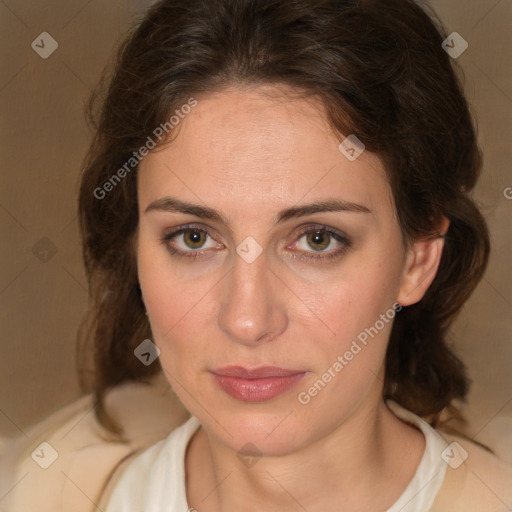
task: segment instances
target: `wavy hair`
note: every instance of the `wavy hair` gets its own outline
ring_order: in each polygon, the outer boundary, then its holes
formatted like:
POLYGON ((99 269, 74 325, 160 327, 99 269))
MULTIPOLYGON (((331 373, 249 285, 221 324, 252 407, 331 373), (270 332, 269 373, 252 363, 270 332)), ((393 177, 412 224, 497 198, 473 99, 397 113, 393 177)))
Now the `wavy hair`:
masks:
POLYGON ((440 413, 456 399, 465 399, 469 383, 464 366, 446 342, 450 325, 484 273, 489 253, 489 238, 485 221, 470 196, 481 170, 481 160, 475 129, 457 72, 441 44, 446 36, 434 15, 410 0, 164 0, 155 3, 122 43, 110 74, 90 102, 95 135, 83 165, 79 201, 79 213, 84 257, 91 298, 90 312, 79 333, 81 352, 92 345, 92 369, 81 366, 83 388, 94 391, 97 402, 96 413, 103 425, 114 433, 122 431, 103 406, 107 390, 127 380, 144 381, 161 370, 157 363, 145 367, 134 356, 134 349, 151 334, 138 283, 133 241, 138 222, 136 177, 137 165, 127 168, 126 163, 189 97, 215 92, 232 85, 280 84, 322 101, 330 125, 340 137, 353 133, 384 162, 405 243, 424 237, 437 236, 436 228, 443 215, 450 221, 438 274, 420 303, 403 308, 394 321, 386 357, 384 395, 436 425, 440 413), (125 165, 126 174, 114 183, 111 178, 125 165))

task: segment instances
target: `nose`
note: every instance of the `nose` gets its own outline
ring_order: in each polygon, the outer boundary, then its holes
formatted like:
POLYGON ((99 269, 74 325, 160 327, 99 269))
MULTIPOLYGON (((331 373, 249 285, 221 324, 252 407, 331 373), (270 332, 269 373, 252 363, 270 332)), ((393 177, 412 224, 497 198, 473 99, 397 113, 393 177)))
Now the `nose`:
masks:
POLYGON ((264 253, 251 263, 248 263, 235 254, 232 271, 228 273, 224 282, 223 296, 218 314, 218 327, 235 342, 250 346, 275 339, 286 330, 288 323, 288 318, 285 305, 281 299, 283 290, 282 285, 268 265, 264 253))

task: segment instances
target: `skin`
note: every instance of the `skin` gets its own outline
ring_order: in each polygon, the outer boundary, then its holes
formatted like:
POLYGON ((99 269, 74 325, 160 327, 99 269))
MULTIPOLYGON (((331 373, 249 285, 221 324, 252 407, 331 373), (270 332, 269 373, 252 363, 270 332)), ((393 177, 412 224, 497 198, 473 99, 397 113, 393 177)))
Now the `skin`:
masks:
POLYGON ((164 372, 186 408, 203 424, 189 443, 186 459, 188 505, 202 512, 238 510, 343 510, 350 511, 385 510, 396 501, 414 474, 426 445, 420 431, 396 418, 382 400, 385 356, 391 321, 305 406, 296 397, 318 380, 349 347, 358 334, 374 324, 396 302, 405 306, 419 301, 435 276, 442 250, 441 237, 405 245, 401 235, 391 191, 380 159, 367 151, 351 162, 337 148, 342 139, 329 128, 320 103, 294 98, 284 87, 261 86, 254 88, 230 88, 198 98, 198 105, 181 122, 174 141, 143 159, 137 179, 140 216, 136 248, 141 290, 164 372), (300 383, 284 393, 263 403, 241 402, 224 393, 209 371, 229 364, 251 368, 270 365, 307 372, 300 383), (370 211, 319 212, 275 223, 275 216, 284 209, 327 200, 341 200, 362 206, 370 211), (165 196, 216 210, 226 222, 157 208, 165 196), (300 229, 327 227, 350 238, 350 247, 328 236, 319 240, 328 244, 310 244, 300 229), (190 224, 210 232, 198 250, 184 234, 162 241, 172 230, 190 224), (263 251, 251 264, 236 253, 236 247, 249 235, 255 239, 263 251), (247 442, 257 447, 262 456, 252 467, 246 467, 237 454, 247 442), (169 253, 168 246, 197 254, 194 259, 169 253), (317 258, 341 250, 334 259, 317 258))

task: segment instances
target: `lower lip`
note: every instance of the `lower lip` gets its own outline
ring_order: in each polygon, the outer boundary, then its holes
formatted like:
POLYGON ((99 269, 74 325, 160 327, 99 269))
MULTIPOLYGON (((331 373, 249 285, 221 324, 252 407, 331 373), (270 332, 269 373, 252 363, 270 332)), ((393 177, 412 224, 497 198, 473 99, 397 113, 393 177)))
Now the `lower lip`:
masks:
POLYGON ((254 379, 247 379, 214 374, 215 379, 219 385, 227 394, 236 399, 246 402, 260 402, 272 399, 288 390, 301 380, 305 373, 301 373, 288 376, 280 377, 269 377, 254 379))

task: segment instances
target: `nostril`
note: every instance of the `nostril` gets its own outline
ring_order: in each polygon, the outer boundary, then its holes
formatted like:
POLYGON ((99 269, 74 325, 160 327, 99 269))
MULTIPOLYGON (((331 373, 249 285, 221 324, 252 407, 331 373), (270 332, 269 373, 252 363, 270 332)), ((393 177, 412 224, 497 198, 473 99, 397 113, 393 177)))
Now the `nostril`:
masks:
POLYGON ((256 341, 260 343, 271 341, 274 337, 275 339, 275 334, 270 333, 266 333, 261 336, 256 341))

